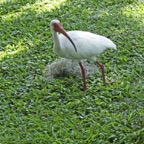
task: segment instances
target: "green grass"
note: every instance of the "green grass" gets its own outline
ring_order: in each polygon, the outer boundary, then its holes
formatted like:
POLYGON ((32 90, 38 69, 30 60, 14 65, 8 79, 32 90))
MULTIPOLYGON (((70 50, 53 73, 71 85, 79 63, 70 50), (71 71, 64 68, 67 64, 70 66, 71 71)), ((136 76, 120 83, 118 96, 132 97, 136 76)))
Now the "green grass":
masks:
POLYGON ((26 143, 72 144, 107 144, 111 143, 116 144, 142 144, 144 140, 144 42, 144 4, 143 0, 96 0, 74 0, 76 1, 68 0, 43 0, 39 1, 35 0, 0 0, 0 143, 5 144, 13 143, 17 144, 22 143, 26 143), (48 63, 53 62, 58 57, 52 52, 53 42, 49 25, 50 21, 55 18, 59 19, 62 22, 65 29, 70 30, 83 30, 104 35, 112 39, 117 44, 117 51, 107 51, 101 55, 99 61, 105 64, 107 81, 113 81, 112 85, 103 86, 101 78, 101 74, 98 70, 96 75, 86 81, 88 89, 85 93, 78 90, 82 87, 82 78, 80 77, 77 81, 72 77, 66 77, 62 79, 58 78, 48 84, 43 75, 43 71, 48 63))

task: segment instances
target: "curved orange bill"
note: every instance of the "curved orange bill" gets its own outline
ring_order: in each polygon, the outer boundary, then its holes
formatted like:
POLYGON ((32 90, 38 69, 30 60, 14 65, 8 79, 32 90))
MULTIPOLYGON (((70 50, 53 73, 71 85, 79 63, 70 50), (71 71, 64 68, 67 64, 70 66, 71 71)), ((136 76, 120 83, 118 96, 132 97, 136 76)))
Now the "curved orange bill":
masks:
POLYGON ((77 53, 77 49, 74 43, 67 33, 66 32, 62 27, 61 28, 60 26, 58 31, 62 33, 65 37, 67 37, 74 47, 74 48, 77 53))

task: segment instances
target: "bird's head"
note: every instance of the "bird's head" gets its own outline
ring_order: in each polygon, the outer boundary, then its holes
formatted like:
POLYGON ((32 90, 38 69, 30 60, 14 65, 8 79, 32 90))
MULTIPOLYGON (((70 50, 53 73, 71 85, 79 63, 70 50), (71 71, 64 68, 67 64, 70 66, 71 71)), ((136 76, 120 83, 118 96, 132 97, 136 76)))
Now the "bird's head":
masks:
POLYGON ((67 33, 62 26, 59 20, 52 20, 50 24, 51 27, 53 31, 61 33, 66 37, 67 37, 74 47, 75 51, 77 52, 77 51, 76 47, 74 43, 67 33))

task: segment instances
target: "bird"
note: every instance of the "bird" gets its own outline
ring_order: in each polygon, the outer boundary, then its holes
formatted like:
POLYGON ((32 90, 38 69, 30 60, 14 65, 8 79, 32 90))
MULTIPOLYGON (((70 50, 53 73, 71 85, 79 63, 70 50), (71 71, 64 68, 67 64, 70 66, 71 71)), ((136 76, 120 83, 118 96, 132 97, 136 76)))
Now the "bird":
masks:
POLYGON ((83 79, 83 91, 86 91, 87 88, 86 83, 86 77, 85 70, 83 66, 81 61, 84 60, 94 61, 95 63, 95 64, 99 65, 100 69, 101 69, 103 82, 104 84, 106 83, 104 69, 104 65, 97 60, 97 57, 103 52, 107 49, 111 49, 115 50, 117 49, 116 46, 113 41, 109 39, 104 36, 100 35, 85 31, 74 30, 72 31, 66 31, 63 27, 60 21, 56 19, 52 20, 51 19, 50 26, 54 43, 53 49, 54 53, 61 57, 68 59, 77 60, 77 61, 79 64, 81 71, 83 79))

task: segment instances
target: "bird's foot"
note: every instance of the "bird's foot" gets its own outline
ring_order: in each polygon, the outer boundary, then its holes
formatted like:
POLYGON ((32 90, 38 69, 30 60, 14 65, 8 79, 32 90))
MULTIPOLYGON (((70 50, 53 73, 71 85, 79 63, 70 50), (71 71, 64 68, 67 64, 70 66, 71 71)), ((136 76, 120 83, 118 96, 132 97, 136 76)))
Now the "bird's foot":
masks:
POLYGON ((86 88, 81 88, 81 91, 85 92, 86 90, 86 88))

